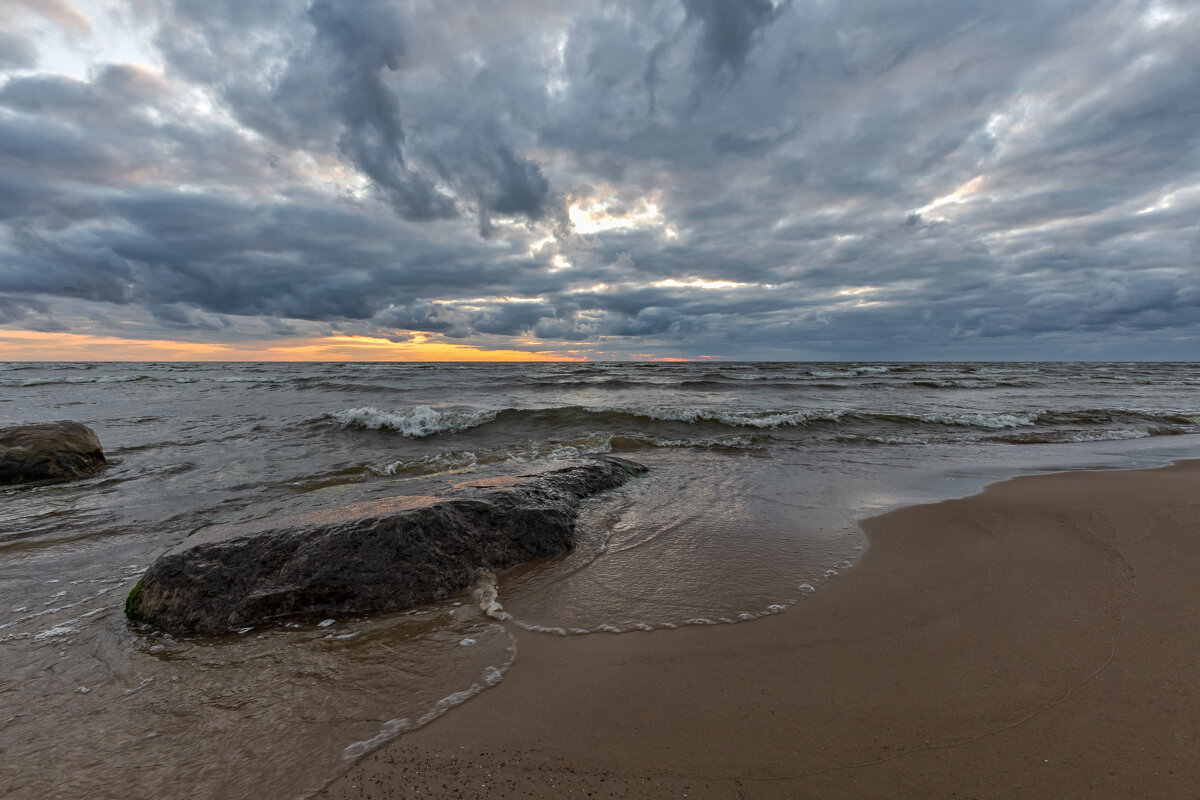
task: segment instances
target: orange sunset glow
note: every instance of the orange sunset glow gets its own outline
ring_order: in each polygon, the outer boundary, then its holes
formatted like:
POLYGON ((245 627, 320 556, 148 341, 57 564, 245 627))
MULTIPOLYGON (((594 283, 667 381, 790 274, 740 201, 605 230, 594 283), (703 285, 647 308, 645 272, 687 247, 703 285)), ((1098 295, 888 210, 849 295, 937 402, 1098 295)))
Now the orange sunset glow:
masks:
POLYGON ((94 335, 13 330, 0 330, 0 361, 369 361, 481 362, 516 361, 585 361, 578 350, 568 352, 501 349, 490 350, 479 347, 430 340, 427 334, 417 334, 409 341, 397 342, 375 337, 343 335, 324 337, 253 341, 227 344, 183 342, 168 340, 138 339, 94 335))

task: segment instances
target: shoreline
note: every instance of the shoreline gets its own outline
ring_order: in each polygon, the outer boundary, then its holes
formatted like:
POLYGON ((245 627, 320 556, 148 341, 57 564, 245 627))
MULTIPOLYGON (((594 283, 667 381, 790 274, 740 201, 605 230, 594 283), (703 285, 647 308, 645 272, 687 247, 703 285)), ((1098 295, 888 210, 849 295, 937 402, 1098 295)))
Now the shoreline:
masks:
POLYGON ((1200 501, 1200 460, 1156 469, 1054 473, 1008 479, 969 497, 900 509, 860 523, 871 544, 856 565, 789 612, 738 625, 565 638, 516 630, 519 661, 501 683, 453 712, 363 758, 318 795, 323 798, 490 797, 860 797, 1194 797, 1200 780, 1200 592, 1200 501))

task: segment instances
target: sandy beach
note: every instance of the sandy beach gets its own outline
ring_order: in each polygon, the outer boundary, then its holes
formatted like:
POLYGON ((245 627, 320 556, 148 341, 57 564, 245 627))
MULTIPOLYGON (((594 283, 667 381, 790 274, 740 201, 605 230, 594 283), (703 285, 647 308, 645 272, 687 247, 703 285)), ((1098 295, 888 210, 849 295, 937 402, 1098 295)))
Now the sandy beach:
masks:
POLYGON ((871 543, 861 562, 790 612, 746 624, 636 634, 571 637, 518 633, 519 662, 498 687, 361 760, 320 796, 325 798, 668 797, 709 798, 882 797, 1025 798, 1196 798, 1200 787, 1200 461, 1156 470, 1072 473, 1019 478, 991 486, 977 496, 896 511, 862 523, 871 543))

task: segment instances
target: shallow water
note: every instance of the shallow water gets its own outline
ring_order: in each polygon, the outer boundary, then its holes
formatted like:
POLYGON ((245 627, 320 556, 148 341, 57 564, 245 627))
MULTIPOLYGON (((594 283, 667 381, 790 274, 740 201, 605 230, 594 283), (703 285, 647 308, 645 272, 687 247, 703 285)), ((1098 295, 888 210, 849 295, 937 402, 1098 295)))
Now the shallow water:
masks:
POLYGON ((74 483, 0 489, 0 784, 14 797, 230 796, 297 797, 316 789, 362 752, 427 721, 521 667, 511 632, 518 627, 554 635, 597 635, 691 624, 729 624, 787 610, 854 563, 866 543, 853 521, 900 505, 972 493, 991 480, 1037 470, 1147 466, 1197 454, 1200 429, 1200 366, 1193 364, 765 364, 342 365, 0 364, 0 425, 70 418, 95 427, 113 464, 98 476, 74 483), (506 614, 486 615, 472 596, 401 615, 295 623, 216 638, 176 639, 127 625, 121 606, 133 583, 156 556, 204 524, 261 515, 281 505, 334 502, 341 493, 400 493, 406 484, 539 459, 557 459, 611 451, 650 465, 651 474, 584 504, 577 549, 558 558, 508 571, 493 584, 506 614))

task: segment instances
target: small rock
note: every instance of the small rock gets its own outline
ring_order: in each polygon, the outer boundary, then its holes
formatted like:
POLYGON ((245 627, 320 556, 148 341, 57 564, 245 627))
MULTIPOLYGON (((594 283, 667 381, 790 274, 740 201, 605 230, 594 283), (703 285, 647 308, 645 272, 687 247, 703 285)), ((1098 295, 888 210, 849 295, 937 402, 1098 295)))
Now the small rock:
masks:
POLYGON ((0 484, 14 484, 46 480, 67 480, 91 475, 103 468, 107 463, 98 438, 93 430, 78 422, 64 420, 55 422, 0 428, 0 484))

